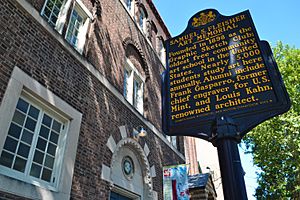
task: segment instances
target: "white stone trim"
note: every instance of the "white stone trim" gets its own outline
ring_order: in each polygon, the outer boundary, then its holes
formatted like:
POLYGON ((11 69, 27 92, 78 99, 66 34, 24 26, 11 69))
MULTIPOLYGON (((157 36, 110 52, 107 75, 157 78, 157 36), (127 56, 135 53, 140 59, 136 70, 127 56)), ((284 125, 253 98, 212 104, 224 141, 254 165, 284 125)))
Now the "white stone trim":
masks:
POLYGON ((105 180, 109 182, 112 182, 110 176, 111 172, 111 168, 103 164, 102 163, 101 178, 101 179, 105 180))
POLYGON ((113 154, 114 153, 116 148, 116 143, 113 137, 111 136, 110 136, 106 144, 106 145, 110 150, 113 154))
POLYGON ((115 97, 117 98, 133 113, 158 137, 176 153, 181 159, 185 160, 185 156, 181 153, 175 148, 168 141, 161 132, 157 130, 157 129, 153 124, 148 121, 135 109, 132 106, 123 96, 97 69, 81 56, 69 45, 68 44, 58 33, 51 28, 48 24, 39 14, 34 7, 25 0, 17 0, 18 3, 39 23, 54 37, 63 45, 66 50, 70 53, 85 67, 111 92, 112 92, 115 97))
POLYGON ((60 171, 57 175, 58 181, 57 188, 53 188, 35 185, 12 178, 8 178, 8 177, 0 173, 0 190, 17 195, 35 199, 50 199, 47 197, 51 197, 54 199, 69 199, 71 188, 78 141, 81 123, 82 114, 32 78, 16 66, 13 71, 10 79, 0 107, 0 130, 4 130, 0 132, 0 153, 2 150, 9 127, 14 111, 18 100, 23 90, 30 92, 43 103, 68 119, 69 119, 69 129, 66 133, 67 137, 61 165, 60 171))
POLYGON ((152 178, 156 177, 156 172, 155 165, 153 165, 150 169, 150 174, 152 178))
POLYGON ((150 152, 149 148, 146 142, 144 146, 144 151, 147 157, 148 157, 148 156, 150 152))
POLYGON ((158 200, 158 193, 155 191, 153 191, 153 200, 158 200))
POLYGON ((126 126, 120 126, 119 128, 122 139, 124 139, 128 137, 127 134, 126 126))

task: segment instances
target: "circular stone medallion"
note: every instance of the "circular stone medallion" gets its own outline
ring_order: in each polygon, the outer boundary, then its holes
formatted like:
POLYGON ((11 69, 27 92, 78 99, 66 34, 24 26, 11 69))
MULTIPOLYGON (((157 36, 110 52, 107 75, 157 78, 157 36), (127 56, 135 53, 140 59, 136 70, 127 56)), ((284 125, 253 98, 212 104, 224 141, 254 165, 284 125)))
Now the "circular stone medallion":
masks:
POLYGON ((131 179, 133 177, 134 171, 134 164, 132 158, 128 156, 125 156, 122 161, 122 168, 123 174, 124 174, 126 178, 131 179))

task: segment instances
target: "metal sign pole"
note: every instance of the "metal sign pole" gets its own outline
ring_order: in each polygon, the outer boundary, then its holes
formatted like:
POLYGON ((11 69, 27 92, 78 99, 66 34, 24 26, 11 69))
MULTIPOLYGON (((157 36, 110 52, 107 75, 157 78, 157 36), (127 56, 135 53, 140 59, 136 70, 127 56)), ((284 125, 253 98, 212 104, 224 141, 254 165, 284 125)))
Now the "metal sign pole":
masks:
POLYGON ((213 144, 217 147, 219 159, 222 180, 224 196, 224 200, 248 200, 247 196, 245 184, 244 179, 244 172, 241 165, 240 157, 237 145, 237 141, 240 141, 239 136, 237 132, 236 126, 230 118, 226 117, 221 117, 219 120, 218 118, 214 127, 214 135, 213 144))

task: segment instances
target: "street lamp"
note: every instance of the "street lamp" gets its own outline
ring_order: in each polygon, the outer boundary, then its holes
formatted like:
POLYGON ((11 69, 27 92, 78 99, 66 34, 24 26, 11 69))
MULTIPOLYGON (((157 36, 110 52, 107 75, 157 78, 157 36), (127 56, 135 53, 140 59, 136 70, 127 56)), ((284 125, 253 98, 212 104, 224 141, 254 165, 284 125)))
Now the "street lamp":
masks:
POLYGON ((133 138, 137 140, 141 137, 143 137, 147 136, 147 131, 143 128, 144 127, 140 125, 140 126, 137 127, 137 131, 136 129, 133 129, 133 138))

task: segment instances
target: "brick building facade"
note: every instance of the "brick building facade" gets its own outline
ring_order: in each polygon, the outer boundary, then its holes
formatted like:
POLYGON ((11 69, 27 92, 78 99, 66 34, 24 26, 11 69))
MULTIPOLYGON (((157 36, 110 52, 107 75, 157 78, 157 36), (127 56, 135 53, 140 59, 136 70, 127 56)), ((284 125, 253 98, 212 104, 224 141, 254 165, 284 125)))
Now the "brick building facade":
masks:
POLYGON ((164 53, 163 41, 170 36, 151 0, 5 0, 1 0, 0 5, 0 131, 0 198, 5 199, 53 199, 57 200, 68 199, 162 199, 162 166, 185 163, 183 138, 168 138, 161 132, 161 80, 160 75, 164 69, 164 53), (143 128, 147 133, 147 137, 140 137, 136 134, 143 128))

